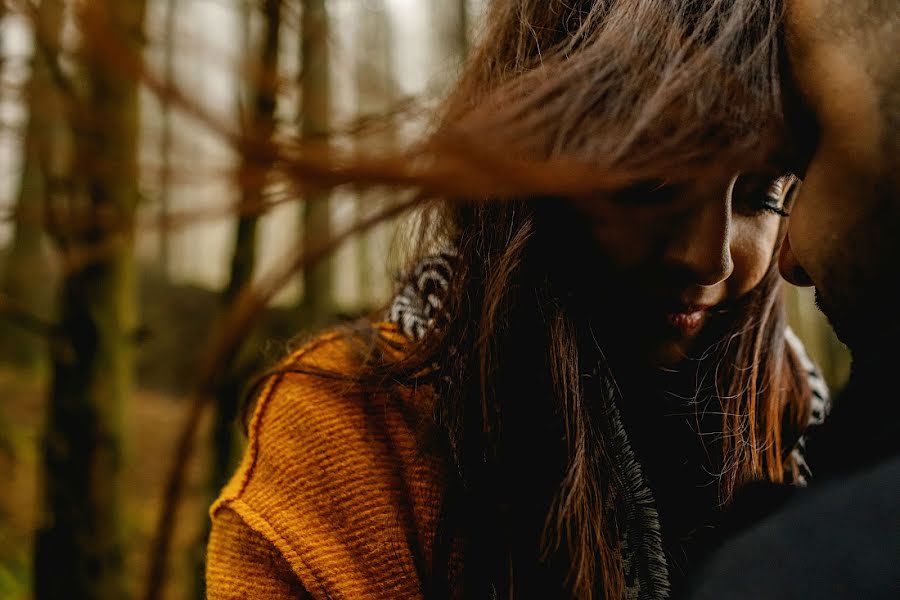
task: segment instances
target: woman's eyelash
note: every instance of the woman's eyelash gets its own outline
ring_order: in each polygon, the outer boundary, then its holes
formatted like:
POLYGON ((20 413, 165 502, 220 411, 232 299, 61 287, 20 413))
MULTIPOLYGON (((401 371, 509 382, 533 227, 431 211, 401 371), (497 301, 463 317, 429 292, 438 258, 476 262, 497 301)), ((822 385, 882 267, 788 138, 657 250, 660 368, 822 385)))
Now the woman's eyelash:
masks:
POLYGON ((783 175, 773 180, 770 185, 767 191, 767 195, 774 200, 778 201, 784 196, 785 188, 789 182, 789 175, 783 175))
POLYGON ((737 175, 731 184, 730 193, 732 201, 737 207, 741 207, 747 214, 760 215, 767 213, 784 217, 788 216, 784 201, 784 194, 788 176, 775 177, 761 173, 751 173, 737 175))
POLYGON ((767 200, 759 207, 762 209, 773 213, 781 217, 786 218, 790 216, 790 212, 786 210, 781 206, 771 203, 767 200))
POLYGON ((782 217, 789 217, 790 213, 785 207, 799 180, 792 174, 787 174, 775 179, 770 185, 767 191, 766 196, 760 206, 761 209, 766 210, 782 217))

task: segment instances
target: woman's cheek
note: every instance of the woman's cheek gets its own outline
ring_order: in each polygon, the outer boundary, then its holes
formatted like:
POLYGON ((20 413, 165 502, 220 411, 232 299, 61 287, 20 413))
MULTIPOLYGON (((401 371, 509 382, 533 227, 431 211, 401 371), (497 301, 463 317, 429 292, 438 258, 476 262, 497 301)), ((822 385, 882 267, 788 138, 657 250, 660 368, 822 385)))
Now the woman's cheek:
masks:
POLYGON ((759 216, 742 218, 733 222, 733 234, 731 240, 731 248, 734 270, 728 281, 728 292, 730 297, 735 298, 742 296, 750 291, 762 281, 775 257, 775 249, 782 235, 780 218, 774 215, 759 216))

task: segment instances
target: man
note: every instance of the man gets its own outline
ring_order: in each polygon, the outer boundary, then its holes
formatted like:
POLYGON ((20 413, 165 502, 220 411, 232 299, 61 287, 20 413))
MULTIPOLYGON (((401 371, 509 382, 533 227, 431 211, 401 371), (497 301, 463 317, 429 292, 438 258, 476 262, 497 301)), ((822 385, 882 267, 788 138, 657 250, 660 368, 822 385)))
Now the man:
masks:
POLYGON ((690 597, 699 599, 862 598, 900 598, 900 331, 900 20, 900 0, 787 0, 786 44, 790 72, 796 92, 794 111, 806 125, 797 133, 810 149, 803 184, 792 207, 788 233, 780 258, 781 273, 792 283, 816 286, 817 302, 854 356, 851 380, 823 430, 810 443, 808 458, 819 483, 811 489, 797 494, 776 513, 727 543, 700 573, 690 597))
POLYGON ((896 439, 866 427, 874 421, 898 416, 898 402, 886 401, 893 391, 900 339, 900 122, 900 2, 896 0, 788 0, 786 36, 788 54, 799 103, 812 117, 813 127, 798 134, 812 142, 813 151, 791 217, 780 261, 781 271, 787 280, 799 285, 815 283, 817 301, 837 333, 853 352, 853 375, 847 395, 855 400, 841 408, 834 426, 857 436, 854 444, 844 439, 839 455, 813 457, 829 470, 859 468, 866 452, 874 459, 884 456, 896 439), (869 421, 857 424, 845 422, 851 416, 869 421))

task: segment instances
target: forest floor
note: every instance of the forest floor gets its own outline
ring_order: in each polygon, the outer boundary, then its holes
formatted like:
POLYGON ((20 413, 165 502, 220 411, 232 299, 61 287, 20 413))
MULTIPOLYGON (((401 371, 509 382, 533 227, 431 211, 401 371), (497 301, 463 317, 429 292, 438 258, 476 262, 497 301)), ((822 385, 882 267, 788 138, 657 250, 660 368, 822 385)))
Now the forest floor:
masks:
MULTIPOLYGON (((39 507, 38 486, 39 448, 44 401, 44 385, 35 378, 25 378, 12 371, 0 369, 0 478, 7 492, 0 496, 0 599, 23 600, 30 597, 31 575, 32 537, 39 507)), ((128 545, 127 576, 130 590, 136 597, 144 584, 148 551, 158 515, 164 481, 169 470, 175 438, 183 423, 187 407, 187 398, 139 389, 124 416, 125 463, 123 489, 125 539, 128 545)), ((189 471, 184 500, 178 514, 178 522, 165 593, 165 599, 190 598, 202 564, 196 555, 196 541, 203 533, 207 522, 206 509, 210 501, 203 475, 208 458, 208 426, 204 424, 189 471)))

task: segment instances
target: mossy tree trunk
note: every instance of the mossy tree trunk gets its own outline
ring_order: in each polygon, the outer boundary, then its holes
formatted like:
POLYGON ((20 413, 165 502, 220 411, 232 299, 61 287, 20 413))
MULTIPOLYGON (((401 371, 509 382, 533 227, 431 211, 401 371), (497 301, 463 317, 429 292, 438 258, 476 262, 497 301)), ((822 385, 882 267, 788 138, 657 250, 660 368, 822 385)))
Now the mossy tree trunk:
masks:
MULTIPOLYGON (((325 0, 303 0, 301 30, 301 79, 300 84, 302 96, 301 119, 301 131, 306 140, 327 144, 331 125, 331 90, 329 72, 329 21, 325 0)), ((300 304, 300 328, 308 330, 318 328, 334 317, 332 260, 325 258, 303 272, 303 298, 300 304)), ((302 225, 304 245, 307 253, 313 252, 330 234, 331 226, 329 194, 311 194, 304 198, 302 225)))
POLYGON ((127 596, 123 572, 124 543, 121 527, 121 412, 131 393, 133 369, 132 338, 136 321, 135 274, 133 260, 133 221, 138 199, 136 153, 138 130, 138 100, 136 74, 123 67, 117 58, 139 60, 145 9, 143 0, 96 0, 79 6, 78 16, 86 26, 81 56, 85 80, 78 85, 83 92, 77 112, 73 177, 78 184, 65 209, 84 208, 83 212, 57 215, 54 236, 69 261, 64 271, 59 296, 60 323, 53 356, 46 427, 43 443, 43 496, 36 540, 34 577, 36 598, 118 599, 127 596), (89 260, 74 260, 91 248, 89 260))

